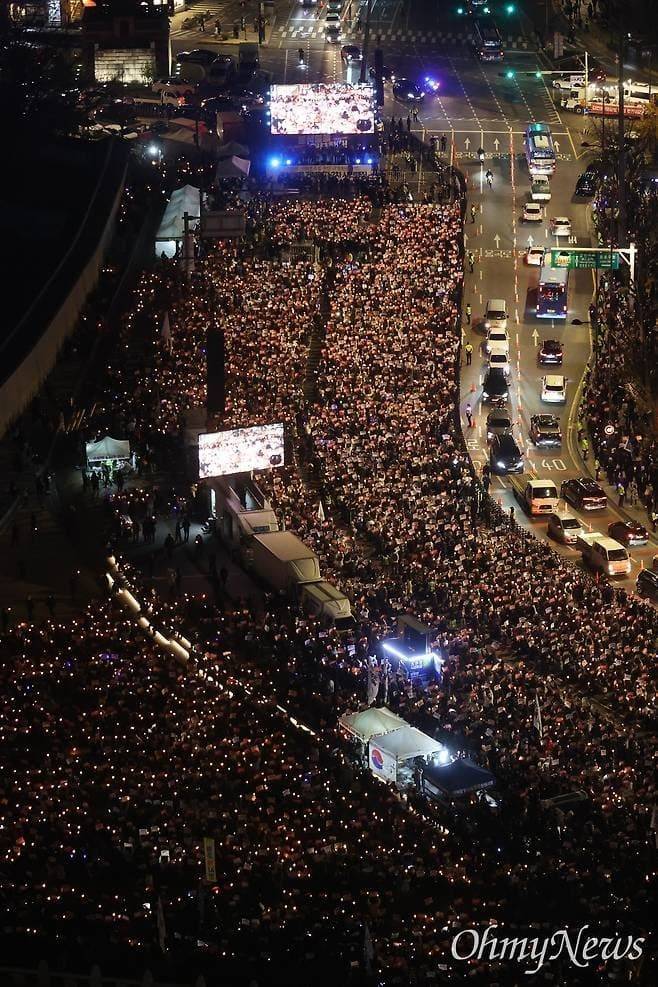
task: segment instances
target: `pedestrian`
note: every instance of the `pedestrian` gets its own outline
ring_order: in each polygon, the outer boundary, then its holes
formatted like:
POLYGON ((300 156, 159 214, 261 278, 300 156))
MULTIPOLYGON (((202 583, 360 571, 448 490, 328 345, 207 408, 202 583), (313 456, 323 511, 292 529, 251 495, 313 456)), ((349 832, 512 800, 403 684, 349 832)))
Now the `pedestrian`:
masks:
POLYGON ((472 310, 470 303, 467 303, 465 307, 466 320, 468 325, 470 326, 471 322, 472 310))
POLYGON ((215 20, 214 30, 215 36, 220 36, 221 34, 221 27, 222 29, 221 21, 218 19, 215 20))
POLYGON ((201 32, 205 33, 205 15, 200 15, 199 20, 200 28, 201 32))
POLYGON ((618 499, 618 505, 620 508, 624 506, 625 502, 626 492, 624 485, 620 482, 617 487, 618 499))
POLYGON ((411 132, 411 118, 409 114, 408 115, 406 119, 406 126, 407 132, 411 132))
POLYGON ((471 403, 467 403, 465 409, 465 413, 468 423, 468 427, 471 428, 473 427, 473 421, 472 408, 470 404, 471 403))
POLYGON ((416 107, 412 108, 412 118, 414 122, 418 122, 418 110, 416 107))
POLYGON ((470 208, 471 222, 473 224, 475 224, 477 211, 477 208, 475 204, 472 204, 470 208))
POLYGON ((511 531, 514 527, 515 521, 515 509, 512 505, 509 510, 509 522, 511 531))
POLYGON ((189 519, 187 516, 184 516, 182 520, 182 527, 184 535, 184 543, 189 543, 190 527, 191 527, 189 519))
POLYGON ((493 174, 490 169, 486 171, 485 176, 489 188, 492 188, 493 184, 493 174))
POLYGON ((467 256, 468 261, 469 265, 469 269, 470 273, 474 273, 474 269, 475 257, 473 251, 468 251, 467 256))
POLYGON ((594 462, 595 476, 596 481, 600 480, 601 469, 601 465, 597 457, 594 462))
POLYGON ((182 528, 180 519, 177 519, 175 527, 175 544, 181 544, 182 540, 182 528))
POLYGON ((440 143, 441 153, 445 153, 447 146, 447 141, 446 136, 442 134, 440 139, 440 143))
POLYGON ((473 346, 471 342, 467 342, 465 347, 466 359, 466 365, 469 366, 473 363, 472 362, 473 346))
POLYGON ((652 529, 654 533, 658 530, 658 509, 652 509, 650 516, 652 525, 652 529))
POLYGON ((582 453, 583 461, 586 462, 588 458, 589 452, 589 441, 585 436, 582 440, 582 453))

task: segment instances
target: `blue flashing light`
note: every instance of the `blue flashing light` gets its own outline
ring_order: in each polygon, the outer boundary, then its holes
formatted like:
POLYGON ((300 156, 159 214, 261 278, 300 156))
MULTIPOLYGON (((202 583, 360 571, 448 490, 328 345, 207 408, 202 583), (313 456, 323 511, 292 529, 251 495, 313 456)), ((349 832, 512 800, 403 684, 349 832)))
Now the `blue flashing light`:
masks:
POLYGON ((281 157, 275 156, 270 159, 269 163, 271 168, 276 169, 281 166, 281 157))

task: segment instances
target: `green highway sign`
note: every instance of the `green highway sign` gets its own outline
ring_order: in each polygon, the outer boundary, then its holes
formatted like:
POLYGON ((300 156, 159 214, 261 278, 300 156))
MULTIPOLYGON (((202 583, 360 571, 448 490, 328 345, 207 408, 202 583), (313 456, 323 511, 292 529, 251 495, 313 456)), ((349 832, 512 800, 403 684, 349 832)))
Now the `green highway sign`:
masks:
POLYGON ((582 269, 619 269, 620 263, 620 256, 618 251, 602 250, 591 248, 563 248, 551 248, 551 266, 555 268, 582 269))

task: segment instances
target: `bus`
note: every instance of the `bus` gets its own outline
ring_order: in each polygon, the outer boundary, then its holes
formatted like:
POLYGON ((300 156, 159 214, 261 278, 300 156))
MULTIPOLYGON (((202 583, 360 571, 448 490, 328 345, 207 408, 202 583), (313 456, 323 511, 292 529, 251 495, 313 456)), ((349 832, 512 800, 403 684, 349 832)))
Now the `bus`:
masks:
POLYGON ((550 127, 544 123, 533 123, 526 128, 524 140, 525 155, 530 175, 551 175, 555 172, 556 160, 554 145, 550 127))
POLYGON ((500 33, 495 23, 492 19, 482 18, 478 18, 474 20, 473 31, 473 40, 475 49, 478 56, 482 61, 502 61, 504 57, 504 52, 502 40, 500 33))
POLYGON ((568 306, 568 288, 569 272, 568 268, 555 268, 545 265, 541 267, 536 306, 536 317, 541 318, 566 319, 568 306))

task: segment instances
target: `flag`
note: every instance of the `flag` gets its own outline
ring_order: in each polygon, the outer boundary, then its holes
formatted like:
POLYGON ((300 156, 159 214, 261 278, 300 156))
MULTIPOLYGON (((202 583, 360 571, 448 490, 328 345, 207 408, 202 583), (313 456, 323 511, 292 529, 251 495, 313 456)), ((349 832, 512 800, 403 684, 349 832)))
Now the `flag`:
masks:
POLYGON ((163 906, 161 896, 158 895, 156 917, 159 944, 162 952, 166 953, 167 949, 166 944, 166 927, 163 906))
POLYGON ((165 311, 161 329, 161 336, 164 346, 169 350, 171 350, 172 343, 172 339, 169 316, 168 311, 165 311))
POLYGON ((544 741, 543 740, 543 726, 542 722, 541 709, 538 696, 536 693, 536 708, 533 719, 533 724, 537 731, 539 736, 540 742, 544 741))
POLYGON ((322 500, 320 498, 318 508, 318 517, 321 523, 326 520, 326 517, 322 500))
POLYGON ((203 841, 204 847, 205 871, 205 877, 208 882, 216 882, 216 867, 215 844, 214 838, 210 837, 204 837, 203 841))
POLYGON ((372 965, 374 958, 374 949, 373 945, 369 925, 366 921, 364 928, 364 947, 363 945, 365 967, 367 975, 372 975, 372 965))

